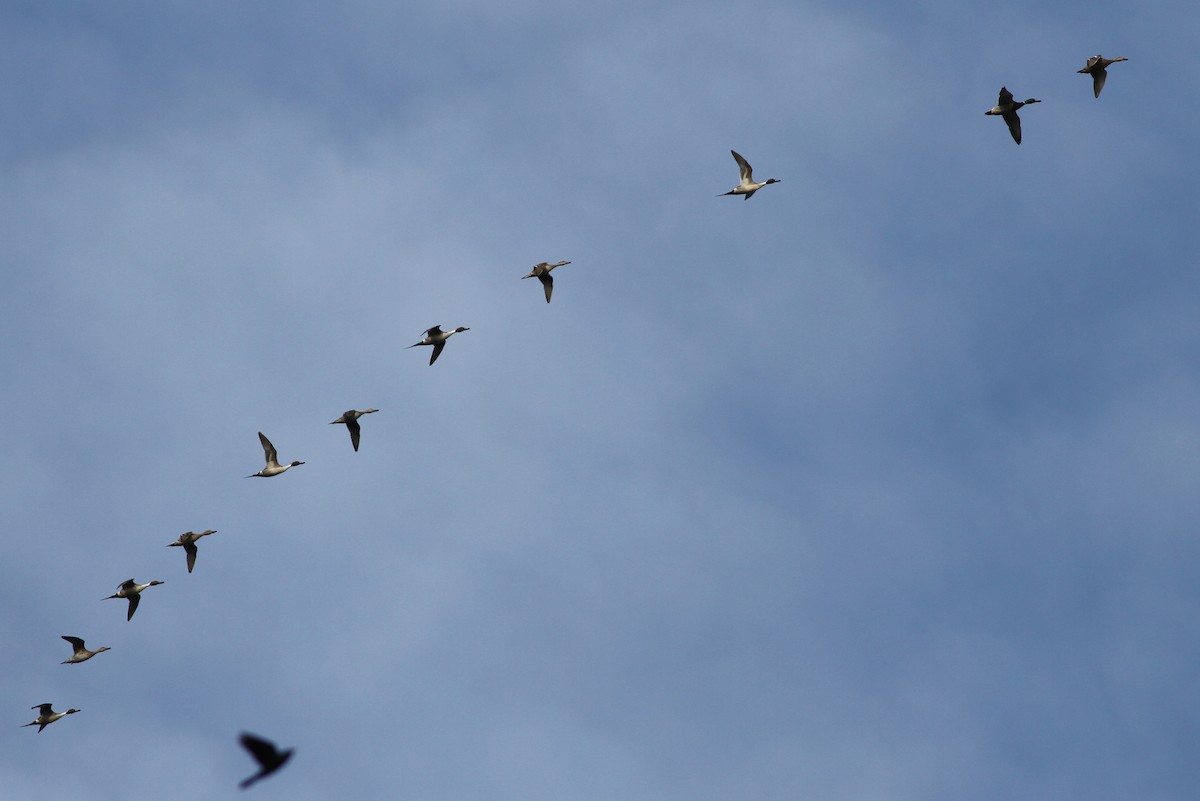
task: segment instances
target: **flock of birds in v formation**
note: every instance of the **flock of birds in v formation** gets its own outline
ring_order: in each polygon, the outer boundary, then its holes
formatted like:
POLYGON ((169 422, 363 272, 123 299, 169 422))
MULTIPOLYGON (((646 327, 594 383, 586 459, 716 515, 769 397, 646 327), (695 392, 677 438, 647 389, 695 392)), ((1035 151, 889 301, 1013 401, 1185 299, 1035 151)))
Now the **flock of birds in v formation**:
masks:
MULTIPOLYGON (((239 786, 245 788, 282 767, 292 755, 293 749, 279 749, 270 741, 248 733, 242 733, 239 741, 259 765, 259 771, 242 781, 239 786)), ((1003 118, 1015 142, 1019 145, 1022 141, 1021 124, 1017 112, 1020 108, 1042 101, 1032 98, 1017 102, 1007 87, 1001 87, 997 105, 984 113, 1003 118)), ((719 196, 742 195, 747 200, 763 187, 780 181, 774 177, 761 182, 754 182, 751 165, 736 150, 731 152, 740 172, 740 181, 734 188, 719 196)), ((281 466, 275 447, 263 433, 259 431, 258 436, 264 452, 265 462, 263 469, 246 477, 274 477, 305 463, 297 460, 281 466)), ((407 347, 432 346, 429 365, 433 365, 441 354, 449 337, 471 329, 461 326, 447 331, 436 325, 424 331, 424 339, 407 347)), ((131 578, 121 583, 115 593, 105 599, 122 598, 128 600, 127 621, 131 620, 138 607, 143 590, 165 583, 157 580, 139 585, 131 578)), ((1088 59, 1084 67, 1076 72, 1092 75, 1094 95, 1098 99, 1106 81, 1108 65, 1129 60, 1123 57, 1109 59, 1096 55, 1088 59)), ((353 449, 359 450, 361 430, 358 418, 379 411, 373 408, 360 411, 350 409, 330 424, 344 424, 349 432, 353 449)), ((539 262, 524 278, 536 277, 542 283, 546 302, 550 303, 554 285, 552 270, 572 262, 561 261, 554 263, 539 262)), ((201 532, 186 532, 168 546, 181 546, 185 550, 188 573, 192 572, 196 561, 198 540, 217 531, 208 530, 201 532)), ((24 726, 38 726, 39 733, 51 723, 81 710, 73 708, 54 713, 51 703, 42 703, 31 708, 39 710, 38 718, 24 726)), ((111 648, 104 647, 88 651, 82 638, 65 635, 61 638, 71 644, 74 653, 62 664, 78 664, 111 648)))

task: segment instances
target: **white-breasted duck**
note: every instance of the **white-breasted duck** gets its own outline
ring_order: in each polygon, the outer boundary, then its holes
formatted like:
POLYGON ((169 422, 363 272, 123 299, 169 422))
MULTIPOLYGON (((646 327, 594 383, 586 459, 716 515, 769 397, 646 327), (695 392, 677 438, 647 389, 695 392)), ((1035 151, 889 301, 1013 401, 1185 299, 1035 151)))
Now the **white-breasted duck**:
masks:
POLYGON ((348 410, 329 424, 345 424, 349 432, 354 451, 358 452, 360 441, 360 425, 357 419, 367 414, 374 413, 379 410, 373 408, 362 411, 348 410))
POLYGON ((570 261, 561 261, 553 264, 544 262, 535 265, 530 273, 522 277, 522 279, 533 277, 538 278, 544 288, 544 292, 547 304, 550 302, 553 289, 553 278, 551 274, 552 270, 558 267, 570 264, 570 261))
POLYGON ((73 648, 73 655, 61 664, 72 664, 86 661, 95 655, 111 649, 108 647, 101 647, 95 650, 88 650, 85 646, 85 640, 74 636, 62 635, 61 638, 71 644, 73 648))
POLYGON ((39 725, 38 732, 39 734, 45 727, 67 715, 76 713, 82 710, 72 708, 62 712, 53 712, 51 703, 43 703, 30 708, 39 710, 39 716, 32 723, 25 724, 21 727, 39 725))
POLYGON ((180 546, 184 548, 186 555, 187 569, 190 574, 193 570, 198 552, 196 542, 201 538, 216 533, 216 530, 207 530, 202 532, 197 532, 189 531, 180 535, 177 540, 167 545, 167 547, 176 547, 180 546))
POLYGON ((264 452, 266 466, 258 472, 246 477, 272 477, 283 473, 292 467, 305 464, 301 461, 293 461, 286 465, 281 465, 278 461, 276 449, 262 432, 257 432, 264 452))
POLYGON ((435 325, 424 332, 426 334, 425 338, 418 342, 408 346, 408 348, 420 346, 432 346, 433 350, 430 358, 429 365, 432 366, 437 359, 444 348, 447 339, 454 334, 470 330, 469 328, 461 326, 449 331, 443 331, 439 325, 435 325))
POLYGON ((1006 87, 1002 87, 999 94, 998 104, 990 110, 986 111, 984 115, 991 115, 1002 116, 1015 142, 1020 145, 1022 140, 1021 123, 1016 111, 1026 105, 1043 102, 1032 98, 1022 101, 1015 101, 1012 94, 1006 87))
POLYGON ((751 165, 739 154, 735 151, 731 150, 732 155, 739 167, 740 173, 740 183, 728 192, 722 194, 721 196, 730 195, 744 195, 746 201, 759 189, 769 184, 780 182, 779 179, 771 178, 761 182, 754 182, 751 165))
POLYGON ((165 582, 156 580, 143 584, 138 584, 132 578, 120 584, 115 594, 107 597, 104 599, 123 598, 127 599, 129 603, 127 617, 127 621, 131 620, 138 607, 140 600, 140 593, 149 587, 164 584, 165 582))

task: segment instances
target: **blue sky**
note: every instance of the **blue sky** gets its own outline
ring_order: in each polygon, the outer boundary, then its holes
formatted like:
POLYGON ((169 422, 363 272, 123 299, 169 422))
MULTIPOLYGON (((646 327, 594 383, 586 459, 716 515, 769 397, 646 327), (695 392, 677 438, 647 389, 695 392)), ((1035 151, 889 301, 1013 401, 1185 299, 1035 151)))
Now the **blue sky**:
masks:
POLYGON ((701 3, 615 4, 133 3, 7 3, 0 11, 5 133, 0 139, 0 305, 6 558, 1 562, 0 689, 11 723, 0 750, 3 798, 230 798, 254 768, 235 740, 246 729, 298 750, 286 770, 248 791, 260 797, 674 801, 733 799, 1194 799, 1198 785, 1197 497, 1200 391, 1195 167, 1196 11, 1192 4, 701 3), (1023 111, 1023 145, 987 115, 1001 85, 1044 102, 1023 111), (719 196, 738 180, 731 147, 779 183, 743 200, 719 196), (257 430, 303 467, 268 481, 243 478, 262 467, 257 430), (122 601, 100 601, 127 577, 161 580, 127 624, 122 601), (465 326, 431 369, 426 348, 406 350, 430 325, 465 326), (1078 69, 1095 53, 1121 57, 1098 101, 1078 69), (19 727, 42 701, 84 710, 39 734, 19 727), (561 260, 552 304, 525 274, 535 262, 561 260), (369 406, 358 454, 330 419, 369 406), (168 541, 208 527, 193 575, 168 541), (66 633, 113 650, 67 667, 66 633))

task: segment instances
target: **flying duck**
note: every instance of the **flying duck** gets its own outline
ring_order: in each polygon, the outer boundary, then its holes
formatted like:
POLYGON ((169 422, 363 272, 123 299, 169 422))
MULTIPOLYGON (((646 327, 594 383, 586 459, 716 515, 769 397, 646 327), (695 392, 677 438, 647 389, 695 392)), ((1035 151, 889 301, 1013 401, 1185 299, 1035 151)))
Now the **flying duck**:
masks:
POLYGON ((544 287, 546 302, 549 304, 553 290, 553 278, 551 274, 552 270, 558 267, 570 264, 570 261, 562 261, 552 264, 544 262, 535 265, 530 273, 521 278, 537 277, 544 287))
POLYGON ((258 472, 246 477, 272 477, 283 473, 292 467, 305 464, 303 461, 294 461, 287 465, 282 465, 278 462, 276 449, 262 432, 258 432, 258 436, 262 445, 264 451, 266 466, 258 472))
POLYGON ((21 727, 39 725, 38 732, 39 734, 45 727, 54 722, 67 715, 79 712, 80 710, 72 708, 62 712, 53 712, 51 703, 43 703, 30 708, 39 710, 39 716, 32 723, 25 724, 21 727))
POLYGON ((197 547, 196 542, 201 538, 217 532, 214 530, 207 530, 199 533, 191 531, 181 534, 175 542, 169 543, 167 547, 178 546, 182 546, 186 552, 187 569, 190 574, 193 570, 197 554, 197 547))
POLYGON ((443 349, 448 338, 456 333, 466 331, 471 329, 464 327, 458 327, 450 331, 443 331, 437 324, 424 332, 426 335, 424 339, 407 347, 425 346, 430 345, 434 347, 430 358, 429 365, 432 366, 439 356, 443 349))
POLYGON ((71 644, 73 648, 73 655, 61 664, 69 664, 83 662, 100 653, 111 649, 108 647, 102 647, 95 650, 87 650, 83 639, 77 637, 62 635, 61 638, 71 644))
POLYGON ((746 201, 759 189, 769 184, 780 182, 779 179, 770 178, 763 182, 754 182, 751 165, 739 154, 735 151, 731 150, 732 155, 739 167, 740 173, 740 181, 738 186, 720 196, 744 194, 746 201))
POLYGON ((1111 59, 1107 59, 1098 54, 1086 60, 1085 66, 1076 72, 1091 75, 1093 79, 1095 98, 1098 98, 1105 84, 1107 75, 1106 68, 1112 64, 1129 60, 1123 56, 1111 59))
POLYGON ((352 409, 345 412, 337 419, 329 424, 345 424, 349 432, 353 448, 356 453, 359 448, 360 438, 360 426, 358 418, 364 415, 377 412, 379 410, 373 408, 362 411, 357 411, 352 409))
POLYGON ((165 582, 155 580, 145 584, 137 584, 132 578, 120 584, 115 594, 104 599, 121 598, 127 598, 129 603, 128 606, 127 621, 131 620, 140 602, 140 593, 148 587, 164 584, 165 582))
POLYGON ((1024 106, 1043 101, 1031 98, 1024 101, 1015 101, 1012 93, 1008 91, 1006 87, 1001 87, 998 104, 990 110, 986 111, 984 115, 993 115, 1002 116, 1015 142, 1020 145, 1022 140, 1021 123, 1016 111, 1024 106))

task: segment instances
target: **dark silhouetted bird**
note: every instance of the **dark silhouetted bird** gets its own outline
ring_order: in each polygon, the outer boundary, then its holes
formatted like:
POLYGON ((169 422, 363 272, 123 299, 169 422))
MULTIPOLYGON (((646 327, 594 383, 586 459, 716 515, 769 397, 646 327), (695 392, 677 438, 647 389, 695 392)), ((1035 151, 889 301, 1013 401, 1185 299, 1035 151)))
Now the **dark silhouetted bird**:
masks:
POLYGON ((251 734, 243 732, 240 736, 240 743, 259 764, 260 770, 240 783, 239 787, 243 789, 279 770, 289 760, 293 753, 293 749, 279 750, 274 743, 251 734))

